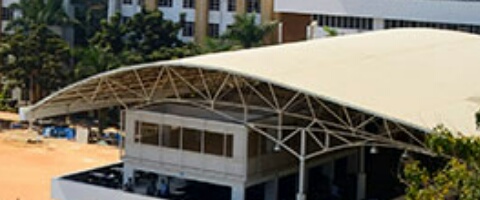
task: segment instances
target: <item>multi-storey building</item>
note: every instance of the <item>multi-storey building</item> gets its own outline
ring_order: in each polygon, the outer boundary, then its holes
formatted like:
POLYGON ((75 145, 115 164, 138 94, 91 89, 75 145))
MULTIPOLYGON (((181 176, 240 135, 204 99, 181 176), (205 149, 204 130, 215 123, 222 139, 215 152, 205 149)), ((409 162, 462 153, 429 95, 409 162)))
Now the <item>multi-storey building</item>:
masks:
MULTIPOLYGON (((280 18, 284 23, 285 30, 284 37, 286 41, 305 39, 307 34, 305 26, 316 20, 319 27, 328 26, 333 28, 341 34, 348 34, 374 30, 395 28, 400 27, 425 27, 455 30, 480 34, 480 1, 474 0, 444 0, 440 1, 426 0, 315 0, 304 0, 300 1, 284 0, 275 0, 274 10, 279 14, 280 18)), ((320 27, 316 33, 316 37, 321 37, 326 34, 320 27)))
POLYGON ((234 21, 234 15, 247 12, 250 13, 256 13, 259 21, 267 21, 273 19, 273 0, 212 0, 208 1, 182 0, 109 0, 109 17, 118 12, 124 17, 130 17, 139 12, 144 7, 149 10, 160 9, 164 14, 165 18, 175 21, 179 21, 180 15, 182 13, 186 14, 186 22, 181 33, 181 38, 185 41, 195 41, 199 42, 203 41, 206 36, 215 37, 224 32, 234 21))
MULTIPOLYGON (((0 31, 3 33, 8 23, 13 19, 21 16, 21 12, 20 11, 11 9, 10 6, 12 4, 17 3, 21 0, 3 0, 1 1, 2 5, 1 16, 2 21, 1 22, 1 29, 0 31)), ((73 45, 74 41, 74 33, 73 28, 69 27, 68 27, 51 26, 50 29, 62 37, 71 45, 73 45)), ((62 0, 63 2, 64 7, 65 11, 69 16, 73 17, 74 15, 74 6, 70 0, 62 0)))

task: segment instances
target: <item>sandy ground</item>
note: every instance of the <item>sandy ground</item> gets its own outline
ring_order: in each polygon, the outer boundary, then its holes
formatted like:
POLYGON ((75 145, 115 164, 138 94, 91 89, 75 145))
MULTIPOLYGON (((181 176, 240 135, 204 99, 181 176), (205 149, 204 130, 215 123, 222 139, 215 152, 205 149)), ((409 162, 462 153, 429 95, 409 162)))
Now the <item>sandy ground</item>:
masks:
POLYGON ((50 182, 52 178, 65 174, 100 166, 119 161, 119 150, 111 147, 81 144, 61 139, 44 139, 42 144, 27 144, 27 139, 31 138, 35 138, 35 134, 22 130, 0 132, 0 200, 50 200, 50 182))

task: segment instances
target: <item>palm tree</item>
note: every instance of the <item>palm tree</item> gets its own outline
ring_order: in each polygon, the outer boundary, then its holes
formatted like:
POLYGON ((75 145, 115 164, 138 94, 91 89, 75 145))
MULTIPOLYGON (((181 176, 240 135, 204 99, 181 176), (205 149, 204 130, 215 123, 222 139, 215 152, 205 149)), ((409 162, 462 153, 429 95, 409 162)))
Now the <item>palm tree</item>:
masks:
POLYGON ((79 80, 98 73, 112 69, 120 67, 121 63, 119 59, 112 53, 108 52, 108 50, 102 48, 97 45, 91 45, 90 47, 80 48, 74 49, 73 54, 77 59, 74 71, 73 72, 73 76, 75 80, 79 80))
POLYGON ((11 30, 16 27, 17 28, 26 29, 32 24, 44 24, 50 26, 62 26, 76 24, 76 20, 70 18, 67 14, 64 9, 62 0, 21 0, 17 3, 10 4, 10 8, 14 10, 19 11, 22 15, 21 17, 13 19, 7 26, 7 30, 11 30))
POLYGON ((226 33, 220 38, 233 41, 237 41, 244 48, 249 48, 258 46, 262 45, 265 38, 274 31, 277 24, 276 22, 270 22, 262 24, 258 24, 256 21, 256 14, 245 14, 241 15, 235 15, 235 22, 228 28, 226 33))

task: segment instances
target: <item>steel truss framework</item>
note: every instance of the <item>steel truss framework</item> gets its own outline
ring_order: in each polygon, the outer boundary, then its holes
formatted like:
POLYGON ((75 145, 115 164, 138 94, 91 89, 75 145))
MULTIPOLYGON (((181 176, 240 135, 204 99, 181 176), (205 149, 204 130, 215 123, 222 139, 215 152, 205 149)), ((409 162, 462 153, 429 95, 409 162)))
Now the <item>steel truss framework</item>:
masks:
POLYGON ((234 74, 199 68, 175 66, 164 66, 162 67, 137 69, 108 76, 101 76, 94 81, 79 85, 44 103, 44 107, 54 107, 67 102, 67 107, 74 107, 83 106, 86 110, 103 105, 110 105, 114 102, 126 109, 165 102, 188 104, 206 109, 228 119, 245 125, 252 131, 262 135, 297 158, 307 160, 326 153, 338 150, 362 146, 382 146, 402 149, 429 154, 422 141, 424 136, 423 131, 405 125, 398 122, 364 112, 299 91, 295 91, 278 85, 234 74), (302 135, 304 135, 306 142, 302 145, 302 135))
MULTIPOLYGON (((334 151, 365 146, 378 146, 402 149, 432 155, 424 145, 425 130, 420 130, 402 123, 356 109, 303 92, 283 87, 279 85, 231 73, 188 66, 160 66, 158 67, 140 68, 96 77, 72 86, 41 102, 44 112, 54 111, 58 107, 66 108, 67 112, 72 111, 83 111, 116 105, 122 106, 124 109, 139 108, 162 103, 171 103, 186 104, 208 110, 229 120, 246 126, 252 134, 257 133, 274 142, 276 150, 283 149, 299 160, 299 185, 297 199, 301 200, 305 199, 305 163, 314 158, 334 151)), ((43 115, 53 115, 51 112, 43 115)))

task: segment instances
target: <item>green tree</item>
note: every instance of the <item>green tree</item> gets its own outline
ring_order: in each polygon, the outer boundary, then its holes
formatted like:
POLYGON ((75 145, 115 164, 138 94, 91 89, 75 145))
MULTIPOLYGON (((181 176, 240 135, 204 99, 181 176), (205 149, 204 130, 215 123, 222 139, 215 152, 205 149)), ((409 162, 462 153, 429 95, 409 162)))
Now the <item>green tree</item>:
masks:
POLYGON ((75 14, 75 18, 79 21, 74 25, 75 33, 75 42, 76 46, 89 46, 88 39, 93 37, 94 34, 101 29, 101 24, 102 20, 107 18, 108 0, 72 0, 71 2, 74 6, 75 14))
POLYGON ((435 169, 430 166, 422 166, 421 161, 412 161, 404 165, 403 181, 406 185, 406 197, 413 200, 422 199, 430 200, 443 199, 476 200, 480 199, 480 159, 480 138, 452 134, 449 130, 442 126, 435 128, 434 132, 427 137, 426 142, 427 146, 434 152, 441 156, 445 163, 441 168, 435 169))
POLYGON ((157 10, 153 11, 146 11, 145 9, 140 13, 135 14, 126 24, 128 30, 127 39, 127 47, 129 51, 133 51, 145 55, 149 55, 153 52, 161 48, 170 48, 182 46, 183 42, 178 37, 180 31, 184 22, 185 15, 181 15, 179 24, 169 20, 165 19, 162 12, 157 10))
POLYGON ((90 45, 91 44, 98 46, 98 47, 114 54, 114 55, 118 55, 126 49, 125 37, 128 32, 127 28, 122 21, 121 15, 119 12, 108 20, 105 19, 101 21, 101 27, 99 31, 95 33, 93 37, 90 41, 90 45))
POLYGON ((123 65, 125 65, 162 60, 166 60, 184 57, 199 54, 200 50, 195 44, 185 44, 178 38, 179 32, 182 26, 184 15, 181 16, 180 22, 176 23, 169 20, 165 19, 161 11, 143 11, 137 14, 123 23, 119 14, 114 16, 108 21, 104 20, 100 29, 90 41, 90 44, 95 45, 104 50, 118 57, 123 65))
POLYGON ((63 5, 63 0, 21 0, 17 3, 10 4, 10 8, 19 11, 22 13, 21 17, 15 18, 7 25, 6 29, 11 30, 16 28, 25 29, 30 28, 32 24, 45 24, 49 26, 62 26, 76 24, 76 20, 70 18, 65 11, 63 5))
POLYGON ((235 15, 235 20, 233 24, 227 29, 226 33, 221 36, 222 40, 232 41, 239 44, 244 48, 249 48, 259 46, 261 46, 266 37, 274 31, 277 24, 276 22, 270 22, 262 24, 256 23, 256 14, 245 14, 241 15, 235 15))
POLYGON ((49 92, 58 89, 67 83, 68 65, 70 58, 70 50, 67 43, 43 24, 32 24, 26 27, 28 31, 18 29, 10 35, 5 35, 2 46, 0 49, 0 60, 1 58, 0 72, 8 79, 18 86, 29 91, 29 97, 30 103, 34 103, 49 92))
POLYGON ((324 26, 322 27, 324 31, 325 33, 326 31, 327 36, 330 37, 338 36, 338 31, 335 29, 328 26, 324 26))
POLYGON ((73 55, 76 61, 75 67, 72 75, 74 78, 74 80, 80 80, 84 78, 88 77, 101 72, 117 68, 121 66, 120 60, 113 54, 104 49, 103 49, 98 46, 93 45, 89 47, 84 47, 78 48, 73 50, 73 55))

